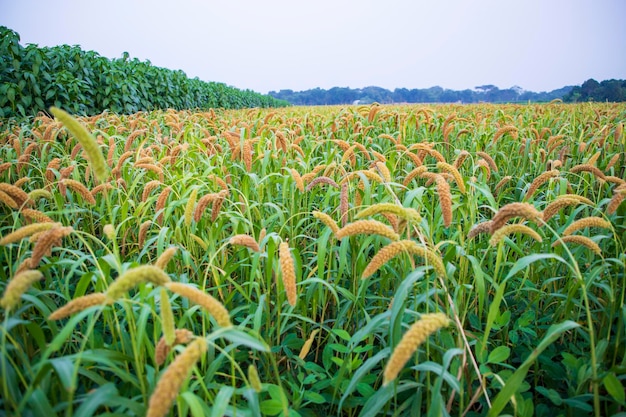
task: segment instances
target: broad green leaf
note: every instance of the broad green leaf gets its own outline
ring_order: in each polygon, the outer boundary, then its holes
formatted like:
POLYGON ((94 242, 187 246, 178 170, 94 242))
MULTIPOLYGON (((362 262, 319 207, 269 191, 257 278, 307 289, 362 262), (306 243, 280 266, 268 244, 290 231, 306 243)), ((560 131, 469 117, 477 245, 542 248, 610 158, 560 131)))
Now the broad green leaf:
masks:
POLYGON ((346 331, 342 329, 333 329, 331 332, 336 335, 340 337, 342 339, 346 341, 349 341, 351 337, 349 333, 346 331))
POLYGON ((261 411, 259 401, 259 395, 254 389, 250 388, 244 391, 243 395, 247 399, 249 407, 253 416, 261 416, 261 411))
POLYGON ((376 329, 380 327, 387 326, 391 312, 390 311, 386 311, 375 316, 363 327, 353 334, 350 342, 353 347, 359 344, 360 342, 376 333, 376 329))
POLYGON ((269 416, 273 416, 277 415, 283 411, 283 407, 281 401, 273 399, 261 401, 260 406, 261 412, 265 415, 269 416))
POLYGON ((323 404, 327 401, 326 400, 323 396, 313 391, 305 391, 304 394, 304 399, 307 401, 317 404, 323 404))
POLYGON ((493 400, 491 408, 488 413, 488 417, 492 417, 499 416, 506 405, 515 394, 523 381, 528 371, 534 362, 541 353, 560 336, 565 332, 580 326, 579 324, 571 321, 565 321, 565 322, 551 326, 543 339, 535 349, 531 353, 524 362, 507 380, 503 388, 493 400))
POLYGON ((603 379, 603 383, 608 393, 618 402, 623 404, 625 402, 626 392, 625 386, 619 380, 614 372, 609 372, 603 379))
POLYGON ((510 348, 505 346, 497 346, 494 350, 490 352, 488 356, 487 363, 494 363, 492 364, 502 363, 507 360, 510 354, 510 348))
POLYGON ((544 395, 554 404, 558 406, 560 406, 563 402, 563 400, 557 391, 553 389, 547 389, 541 386, 537 386, 536 390, 543 395, 544 395))

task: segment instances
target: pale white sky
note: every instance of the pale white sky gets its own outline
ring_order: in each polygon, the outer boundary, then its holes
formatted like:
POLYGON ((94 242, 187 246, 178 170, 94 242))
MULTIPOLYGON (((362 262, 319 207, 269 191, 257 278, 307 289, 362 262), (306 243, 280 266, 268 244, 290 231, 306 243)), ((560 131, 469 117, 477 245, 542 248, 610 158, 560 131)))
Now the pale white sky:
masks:
POLYGON ((343 87, 358 88, 375 85, 385 88, 428 88, 436 85, 459 90, 485 84, 506 88, 516 85, 531 91, 547 91, 569 85, 579 85, 590 77, 600 81, 611 78, 626 79, 626 0, 620 0, 361 0, 357 1, 327 0, 302 1, 292 0, 176 0, 55 0, 0 0, 0 24, 19 32, 22 45, 33 43, 43 46, 77 45, 110 58, 120 57, 125 50, 134 58, 149 60, 155 65, 172 69, 181 69, 189 76, 264 93, 273 90, 343 87))

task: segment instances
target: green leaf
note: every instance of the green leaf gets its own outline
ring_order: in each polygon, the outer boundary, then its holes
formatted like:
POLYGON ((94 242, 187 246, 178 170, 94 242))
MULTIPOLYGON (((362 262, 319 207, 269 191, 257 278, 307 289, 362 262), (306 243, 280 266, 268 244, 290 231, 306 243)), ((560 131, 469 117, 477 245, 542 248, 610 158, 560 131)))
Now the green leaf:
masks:
POLYGON ((338 336, 342 339, 346 341, 350 341, 351 337, 349 333, 346 331, 342 329, 334 329, 333 328, 332 333, 338 336))
POLYGON ((557 391, 553 389, 547 389, 541 386, 539 386, 535 388, 537 391, 548 398, 554 404, 558 406, 560 406, 563 402, 562 398, 561 397, 557 391))
POLYGON ((117 397, 118 397, 118 393, 117 389, 113 383, 109 383, 91 391, 85 396, 83 401, 79 408, 73 413, 73 417, 89 417, 95 415, 96 410, 102 405, 106 405, 113 406, 115 401, 111 401, 117 397))
POLYGON ((483 309, 485 302, 486 291, 485 290, 485 283, 484 274, 481 266, 479 261, 475 257, 470 255, 466 255, 466 257, 470 262, 472 266, 473 272, 474 283, 478 297, 478 316, 481 317, 483 313, 483 309))
POLYGON ((185 402, 189 408, 191 413, 192 417, 205 417, 210 414, 209 406, 206 401, 201 398, 197 395, 189 391, 184 392, 179 395, 185 402))
POLYGON ((510 270, 504 281, 506 281, 512 277, 520 271, 526 268, 531 264, 538 261, 548 259, 554 259, 565 264, 566 265, 570 266, 563 258, 553 254, 545 254, 534 254, 526 256, 518 260, 513 266, 510 270))
POLYGON ((50 363, 55 370, 62 384, 64 389, 69 392, 75 390, 74 383, 74 365, 70 358, 66 357, 61 357, 49 360, 50 363))
POLYGON ((367 338, 376 333, 376 329, 379 327, 387 326, 391 312, 388 310, 381 313, 372 318, 367 324, 356 332, 354 334, 351 339, 350 343, 352 347, 356 346, 363 340, 367 338))
POLYGON ((510 348, 505 346, 499 346, 494 349, 489 355, 487 361, 487 363, 502 363, 507 360, 510 354, 510 348))
POLYGON ((78 322, 90 314, 102 308, 101 306, 95 306, 86 309, 76 314, 69 319, 65 325, 48 346, 47 350, 44 352, 43 357, 46 358, 50 356, 54 352, 60 349, 64 346, 68 344, 68 341, 76 326, 78 322))
POLYGON ((283 407, 281 401, 272 399, 270 400, 261 401, 260 406, 261 411, 264 415, 271 416, 279 415, 278 414, 283 411, 283 407))
POLYGON ((211 413, 211 417, 221 417, 225 415, 225 411, 229 404, 234 391, 233 387, 227 386, 222 386, 222 387, 215 398, 213 402, 214 405, 211 413))
MULTIPOLYGON (((587 401, 576 398, 568 398, 563 400, 563 403, 567 404, 570 407, 584 411, 586 413, 591 413, 593 410, 593 408, 587 401)), ((588 415, 590 414, 585 414, 588 415)))
POLYGON ((53 417, 58 415, 53 411, 53 408, 48 399, 40 387, 33 391, 28 400, 28 403, 31 409, 33 417, 53 417))
POLYGON ((621 404, 624 404, 626 398, 625 388, 617 377, 615 373, 611 372, 606 375, 603 379, 603 383, 607 391, 615 400, 621 404))
POLYGON ((364 376, 369 374, 372 368, 373 368, 383 359, 387 357, 390 353, 390 348, 388 347, 383 349, 375 355, 365 361, 357 370, 352 377, 348 385, 345 389, 342 397, 339 403, 339 407, 340 409, 343 403, 353 391, 357 386, 360 381, 364 376))
POLYGON ((462 391, 458 381, 455 376, 450 373, 440 364, 430 361, 425 362, 417 365, 410 368, 419 371, 425 371, 432 372, 437 375, 441 376, 446 383, 453 389, 457 391, 462 391))
POLYGON ((254 389, 250 388, 244 391, 243 395, 248 401, 248 405, 250 408, 253 416, 260 416, 261 412, 258 393, 254 389))
POLYGON ((487 321, 484 332, 482 344, 482 349, 485 349, 490 336, 490 331, 499 315, 500 304, 501 304, 503 298, 506 285, 506 280, 499 284, 493 283, 497 287, 495 292, 494 298, 490 305, 488 312, 487 321))
POLYGON ((263 341, 258 339, 253 336, 248 334, 243 331, 233 327, 229 328, 221 328, 215 331, 209 336, 209 341, 219 337, 223 337, 236 345, 243 345, 262 352, 269 352, 269 346, 263 341))
POLYGON ((547 332, 544 338, 539 344, 531 353, 521 366, 508 378, 504 386, 493 401, 492 406, 488 413, 488 417, 494 417, 499 416, 501 412, 520 387, 530 367, 540 354, 562 334, 567 331, 580 326, 578 323, 571 321, 565 321, 565 322, 551 326, 547 332))
POLYGON ((395 384, 389 384, 380 388, 374 395, 369 398, 358 417, 374 417, 378 415, 380 410, 395 396, 407 390, 414 390, 420 385, 415 382, 407 382, 401 384, 396 387, 395 384))
POLYGON ((391 311, 390 329, 391 335, 391 342, 394 347, 399 342, 403 334, 402 329, 403 314, 405 307, 405 299, 412 293, 412 289, 416 281, 424 277, 424 268, 420 268, 411 273, 400 283, 395 292, 393 305, 391 311))
POLYGON ((326 402, 326 399, 321 395, 315 392, 311 391, 305 391, 304 395, 304 399, 310 402, 317 404, 322 404, 326 402))

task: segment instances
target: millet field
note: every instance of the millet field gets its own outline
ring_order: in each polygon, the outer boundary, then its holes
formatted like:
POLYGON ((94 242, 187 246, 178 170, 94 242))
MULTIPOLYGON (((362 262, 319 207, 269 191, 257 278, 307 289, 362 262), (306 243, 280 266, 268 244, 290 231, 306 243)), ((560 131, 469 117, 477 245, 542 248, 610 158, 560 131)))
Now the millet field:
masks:
POLYGON ((382 105, 267 109, 141 112, 129 115, 106 112, 92 117, 75 117, 57 108, 31 119, 1 119, 0 135, 0 415, 6 416, 484 416, 626 416, 626 171, 626 104, 574 104, 552 103, 523 105, 382 105))

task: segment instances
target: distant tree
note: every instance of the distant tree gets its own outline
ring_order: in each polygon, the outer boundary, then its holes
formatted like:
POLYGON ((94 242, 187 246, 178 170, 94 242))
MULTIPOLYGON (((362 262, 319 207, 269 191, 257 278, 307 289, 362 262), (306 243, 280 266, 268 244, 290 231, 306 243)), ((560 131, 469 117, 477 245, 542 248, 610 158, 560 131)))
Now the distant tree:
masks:
POLYGON ((613 79, 600 82, 600 83, 593 79, 589 79, 580 86, 573 87, 570 92, 566 93, 562 99, 566 102, 573 102, 596 101, 601 102, 605 101, 616 102, 621 102, 626 101, 626 80, 617 80, 613 79))
POLYGON ((451 103, 456 102, 460 100, 458 92, 453 90, 452 90, 447 89, 443 90, 439 98, 440 101, 443 102, 451 103))
POLYGON ((392 98, 394 102, 399 103, 405 102, 409 102, 410 91, 406 88, 396 88, 393 93, 392 98))
MULTIPOLYGON (((503 90, 493 85, 482 85, 472 90, 468 89, 460 91, 447 89, 437 86, 424 89, 415 89, 397 88, 393 91, 374 86, 370 86, 360 89, 353 89, 345 87, 334 87, 329 90, 317 88, 303 91, 283 90, 276 92, 272 91, 268 94, 275 98, 287 101, 294 105, 351 104, 357 100, 362 104, 377 102, 382 104, 387 103, 417 103, 460 102, 464 103, 487 102, 548 102, 555 99, 560 99, 572 92, 576 87, 567 86, 553 91, 537 93, 525 90, 516 86, 503 90)), ((604 82, 600 87, 611 92, 611 100, 617 100, 626 93, 626 88, 619 83, 608 83, 605 87, 604 82)))
POLYGON ((597 94, 596 90, 601 86, 595 79, 590 79, 586 81, 581 85, 581 99, 586 101, 590 99, 595 100, 597 94))
POLYGON ((494 89, 496 89, 498 88, 494 85, 483 85, 481 86, 476 86, 475 89, 483 92, 487 92, 494 89))

